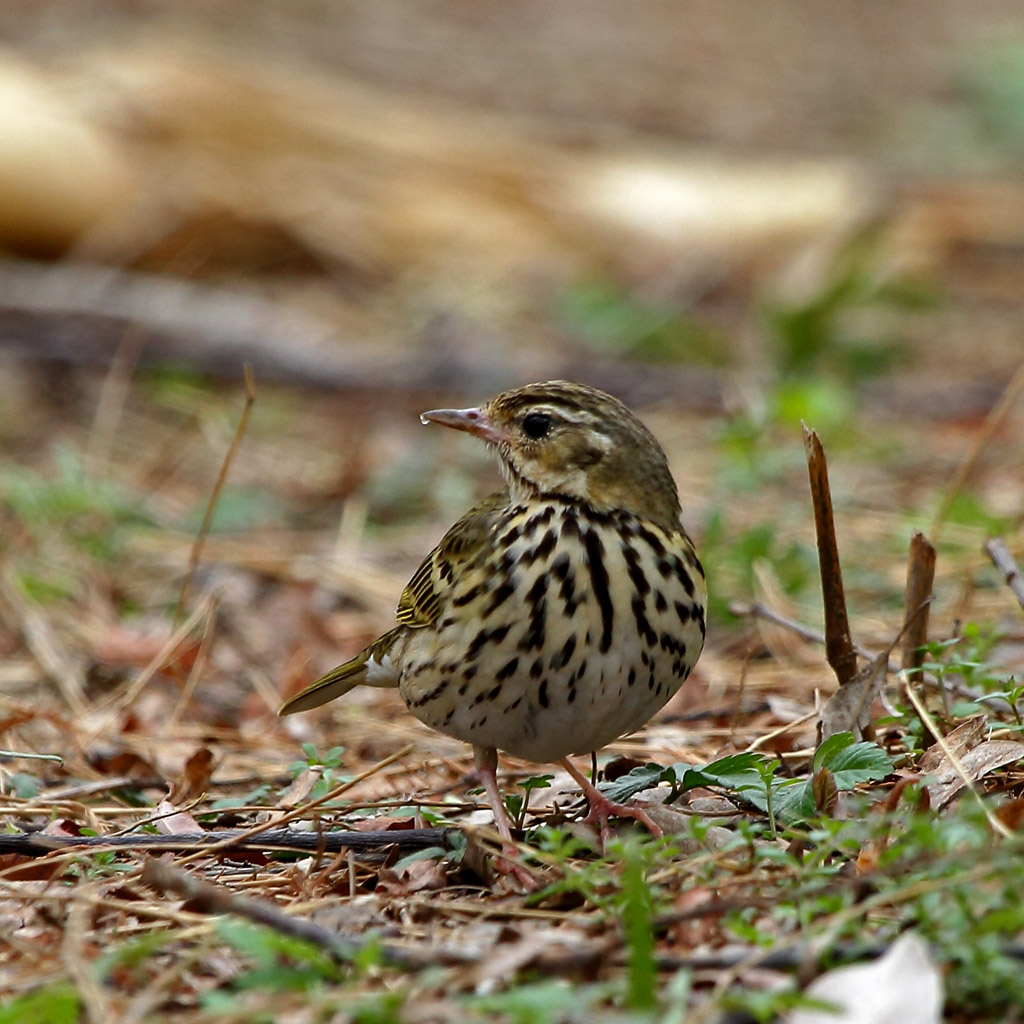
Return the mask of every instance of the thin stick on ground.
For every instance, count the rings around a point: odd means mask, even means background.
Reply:
[[[246,432],[253,405],[256,399],[255,387],[251,368],[247,363],[244,367],[246,395],[242,413],[231,442],[226,452],[223,460],[200,526],[192,547],[188,565],[182,584],[172,622],[176,626],[184,609],[192,581],[198,566],[204,544],[211,527],[218,502],[232,464]]]
[[[790,618],[758,601],[754,601],[747,604],[736,602],[730,604],[729,609],[730,614],[739,617],[759,618],[791,631],[801,638],[820,645],[825,645],[825,637],[823,633],[806,626]],[[854,649],[859,656],[870,659],[875,656],[873,652],[859,644],[855,644]]]
[[[371,777],[385,767],[404,757],[413,750],[415,745],[410,743],[372,766],[352,779],[338,785],[322,796],[296,809],[281,816],[256,825],[242,831],[237,836],[207,848],[183,859],[182,863],[186,863],[206,855],[285,824],[293,820],[307,817],[315,808],[335,799],[345,792]]]
[[[475,962],[479,957],[467,952],[455,951],[434,945],[422,950],[382,943],[374,936],[368,937],[345,936],[328,930],[309,920],[290,916],[268,901],[237,895],[225,887],[208,882],[165,861],[147,857],[142,869],[141,881],[160,894],[175,893],[189,901],[190,909],[212,914],[233,914],[318,946],[338,961],[347,962],[372,945],[382,958],[398,966],[420,967],[442,964]]]
[[[824,609],[826,657],[841,686],[851,681],[857,672],[857,657],[850,631],[836,536],[826,457],[818,435],[804,425],[803,429],[814,515]]]
[[[1011,552],[1001,538],[989,538],[982,547],[998,570],[1003,574],[1006,583],[1020,605],[1024,609],[1024,579]]]
[[[278,828],[265,830],[254,840],[249,834],[250,830],[224,830],[166,835],[117,833],[105,836],[47,836],[38,832],[0,833],[0,855],[11,854],[44,857],[57,851],[74,850],[84,851],[183,852],[198,856],[221,850],[259,852],[270,850],[334,853],[347,850],[369,851],[389,847],[410,850],[449,846],[456,828],[433,827],[418,829],[313,832]]]
[[[132,377],[146,343],[146,331],[138,324],[131,324],[128,328],[112,359],[101,388],[85,451],[85,464],[91,474],[97,477],[105,473],[109,466],[113,445],[123,414]]]

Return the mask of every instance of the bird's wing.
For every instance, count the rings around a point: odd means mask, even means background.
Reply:
[[[398,686],[399,672],[392,659],[392,649],[405,637],[409,630],[431,626],[439,615],[442,599],[463,564],[478,553],[485,542],[500,513],[508,504],[508,492],[497,492],[477,504],[449,529],[438,545],[420,566],[404,590],[397,611],[398,625],[374,641],[352,659],[329,672],[283,704],[278,713],[284,715],[309,710],[342,696],[357,685],[364,684],[386,687]]]
[[[412,628],[422,628],[432,625],[439,616],[443,597],[449,590],[462,565],[477,555],[487,541],[502,511],[509,505],[508,491],[499,491],[482,500],[449,529],[440,542],[419,567],[402,593],[396,616],[399,623]]]

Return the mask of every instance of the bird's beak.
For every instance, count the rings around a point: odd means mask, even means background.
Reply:
[[[464,409],[440,409],[428,411],[421,414],[420,418],[423,423],[434,422],[469,433],[491,443],[498,444],[508,440],[507,436],[497,428],[483,408],[468,408]]]

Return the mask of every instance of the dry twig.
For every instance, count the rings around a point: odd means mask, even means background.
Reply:
[[[13,853],[30,856],[43,856],[56,850],[75,849],[115,849],[131,851],[185,851],[191,854],[202,854],[221,849],[228,853],[280,850],[333,853],[348,849],[371,850],[393,846],[403,850],[414,850],[436,847],[449,848],[457,828],[431,828],[367,831],[300,831],[284,828],[266,830],[256,840],[250,837],[251,830],[226,830],[168,835],[146,834],[118,834],[106,836],[56,836],[37,833],[0,833],[0,855]]]
[[[375,948],[383,959],[397,966],[420,967],[442,964],[475,962],[479,958],[473,954],[435,945],[423,950],[380,942],[374,937],[358,937],[331,932],[311,921],[290,916],[268,901],[237,895],[225,887],[205,881],[162,860],[147,858],[142,869],[141,880],[152,889],[163,894],[173,892],[189,901],[190,909],[210,914],[233,914],[316,945],[340,962],[348,962],[370,946]]]
[[[212,525],[213,517],[228,474],[246,431],[256,396],[251,367],[247,364],[243,367],[246,390],[246,396],[243,410],[230,444],[223,459],[201,523],[192,547],[188,565],[182,584],[175,612],[172,618],[172,624],[177,625],[184,608],[190,586],[198,566],[204,543]]]
[[[984,550],[994,564],[1003,574],[1005,581],[1020,605],[1024,609],[1024,580],[1013,556],[1004,542],[1001,538],[989,538],[984,545]]]

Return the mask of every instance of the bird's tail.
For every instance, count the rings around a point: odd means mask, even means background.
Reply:
[[[349,661],[337,667],[285,702],[277,712],[281,716],[310,710],[346,694],[355,686],[363,684],[381,687],[394,687],[398,685],[398,674],[392,663],[392,649],[397,641],[408,631],[406,626],[398,626],[380,637]]]

